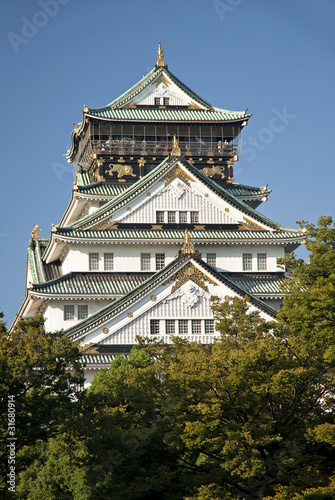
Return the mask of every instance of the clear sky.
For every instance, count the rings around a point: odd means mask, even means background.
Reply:
[[[335,63],[335,0],[329,0],[113,0],[15,0],[1,3],[0,27],[2,44],[1,57],[2,76],[1,123],[2,156],[1,211],[0,238],[1,270],[0,307],[10,325],[24,297],[26,254],[30,234],[36,222],[42,230],[41,237],[49,237],[52,223],[58,223],[69,201],[73,184],[72,168],[63,157],[69,145],[73,123],[81,121],[83,106],[96,107],[104,106],[129,88],[155,65],[158,42],[161,41],[166,63],[176,76],[214,106],[234,110],[247,109],[253,115],[243,132],[242,151],[235,167],[235,181],[256,186],[268,184],[272,191],[268,202],[260,206],[261,213],[288,227],[296,227],[296,221],[305,220],[315,223],[320,215],[334,215]]]

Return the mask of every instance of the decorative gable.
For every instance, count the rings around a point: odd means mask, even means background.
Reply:
[[[200,109],[207,109],[188,95],[185,91],[178,87],[172,80],[166,71],[161,71],[155,79],[136,95],[131,101],[124,104],[120,109],[129,107],[140,106],[168,105],[171,106],[183,106]]]

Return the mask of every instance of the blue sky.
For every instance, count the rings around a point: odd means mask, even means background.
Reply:
[[[10,325],[24,297],[26,250],[35,222],[42,228],[41,237],[49,237],[52,222],[58,223],[69,201],[73,182],[72,169],[62,157],[69,146],[73,123],[81,120],[83,106],[96,107],[103,106],[124,92],[155,66],[157,46],[160,40],[170,70],[187,85],[213,105],[232,110],[247,109],[253,115],[243,133],[243,145],[240,159],[235,168],[235,181],[251,185],[268,185],[272,191],[268,202],[261,205],[260,212],[288,227],[296,227],[296,221],[305,220],[315,223],[320,215],[334,215],[335,66],[334,62],[335,42],[335,1],[329,0],[171,0],[114,1],[99,0],[17,0],[2,3],[0,20],[1,40],[2,94],[1,117],[2,163],[0,245],[1,271],[0,307]]]

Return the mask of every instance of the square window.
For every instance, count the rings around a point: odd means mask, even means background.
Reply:
[[[199,221],[199,212],[192,211],[190,214],[191,216],[191,223],[198,223]]]
[[[78,305],[78,319],[84,319],[88,317],[88,305]]]
[[[141,253],[141,269],[142,271],[146,271],[150,270],[151,266],[151,254],[149,253]]]
[[[158,335],[159,333],[159,320],[150,320],[150,334],[153,335]]]
[[[201,334],[201,320],[192,320],[192,334]]]
[[[179,320],[179,334],[188,334],[188,320]]]
[[[176,212],[169,211],[168,214],[168,223],[176,223]]]
[[[99,270],[99,253],[89,253],[89,270]]]
[[[179,223],[187,223],[187,212],[183,211],[179,212]]]
[[[158,253],[155,255],[156,261],[156,269],[157,271],[162,269],[165,265],[165,254],[163,253]]]
[[[175,320],[166,320],[166,334],[175,334]]]
[[[65,321],[70,320],[74,320],[75,318],[75,309],[74,305],[65,305],[64,308],[64,319]]]
[[[165,97],[164,96],[163,101],[164,106],[168,106],[169,104],[169,97]]]
[[[155,106],[159,106],[161,101],[160,97],[156,97],[155,96],[154,101]]]
[[[257,256],[257,267],[258,271],[263,271],[267,270],[267,254],[265,253],[258,253]]]
[[[207,253],[206,258],[207,258],[207,262],[210,266],[215,267],[216,267],[216,253]]]
[[[156,214],[156,223],[164,223],[165,221],[164,211],[157,211]]]
[[[104,269],[105,271],[114,269],[114,254],[112,253],[104,253]]]
[[[210,319],[209,320],[205,320],[205,334],[213,334],[214,332],[214,320]]]
[[[248,271],[252,270],[252,254],[250,253],[246,253],[244,254],[243,255],[243,271]]]

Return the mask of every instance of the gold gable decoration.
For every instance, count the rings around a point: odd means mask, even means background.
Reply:
[[[197,268],[196,268],[192,262],[189,262],[181,269],[163,284],[166,285],[172,283],[170,282],[175,282],[172,288],[171,293],[172,293],[179,288],[184,284],[190,280],[192,281],[200,287],[207,292],[209,292],[208,285],[207,287],[206,282],[213,284],[215,286],[219,286],[213,280],[206,276]]]
[[[194,252],[194,246],[188,233],[187,228],[185,230],[184,241],[182,249],[182,253],[185,254],[193,254]]]
[[[165,186],[169,185],[174,179],[178,178],[182,181],[189,186],[190,186],[191,177],[178,165],[176,165],[173,169],[168,172],[162,179],[162,181],[165,181]]]
[[[79,346],[79,350],[81,354],[94,354],[98,353],[99,346],[94,343],[90,343],[82,346]]]
[[[90,226],[90,230],[117,230],[118,228],[118,221],[112,221],[111,218],[106,220],[105,220],[98,223],[91,227]]]
[[[243,223],[241,223],[241,229],[244,230],[246,229],[252,231],[264,231],[265,229],[261,226],[250,220],[245,217],[243,217]]]

